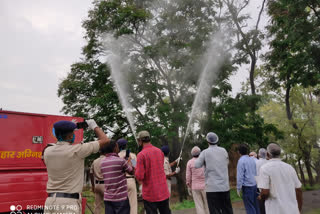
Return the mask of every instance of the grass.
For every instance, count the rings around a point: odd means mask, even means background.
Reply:
[[[171,209],[174,210],[180,210],[194,208],[195,206],[194,201],[192,200],[184,200],[183,202],[179,202],[171,205]],[[242,199],[237,194],[237,193],[236,189],[230,189],[230,196],[232,204],[234,202],[241,201]],[[316,184],[313,186],[307,185],[302,187],[303,191],[307,191],[316,190],[320,189],[320,184]],[[319,209],[306,213],[309,214],[318,214],[320,213],[320,209]]]
[[[320,209],[315,209],[315,210],[307,212],[306,214],[319,214],[320,213]]]
[[[195,205],[193,200],[192,199],[190,200],[185,200],[181,202],[176,203],[171,205],[171,209],[174,210],[179,210],[195,208]],[[91,209],[94,209],[94,194],[89,188],[85,188],[88,190],[83,191],[83,198],[84,196],[87,200],[87,202]],[[237,193],[236,189],[230,189],[230,197],[232,202],[234,202],[242,200],[237,194]],[[86,207],[85,214],[91,214],[90,210]],[[144,209],[140,206],[138,207],[139,211],[138,213],[141,213],[141,209]],[[305,187],[311,190],[313,190],[314,189],[310,189],[310,187]],[[320,184],[319,187],[317,188],[320,188]],[[312,187],[313,188],[316,186]],[[314,213],[309,213],[312,214]]]
[[[241,201],[243,199],[241,198],[237,195],[237,190],[235,189],[230,189],[230,194],[231,202]]]
[[[171,205],[171,209],[174,210],[181,210],[186,209],[195,208],[195,205],[193,200],[184,200],[183,202],[179,202]],[[230,194],[231,202],[234,202],[242,200],[242,198],[240,198],[237,194],[237,193],[236,189],[230,189]]]
[[[179,210],[195,208],[195,205],[193,200],[184,200],[183,202],[179,202],[171,205],[171,209],[174,210]],[[85,188],[88,190],[83,191],[83,198],[84,196],[87,200],[87,204],[91,207],[89,208],[94,209],[94,203],[95,197],[94,199],[94,194],[89,188]],[[230,197],[232,202],[237,202],[235,201],[243,200],[239,197],[238,197],[236,189],[230,189]],[[86,207],[85,214],[91,214],[90,210]],[[144,209],[140,206],[138,207],[139,211],[138,213],[141,213],[141,209]],[[320,184],[319,187],[320,189]],[[314,213],[309,213],[312,214]]]
[[[94,194],[90,189],[82,192],[82,196],[86,198],[87,199],[87,203],[94,212],[94,205],[95,197],[94,199]],[[90,210],[86,207],[85,212],[85,214],[92,214]],[[104,209],[102,209],[103,211],[104,214]]]
[[[171,208],[170,206],[171,210],[181,210],[186,209],[195,208],[195,204],[194,201],[189,200],[185,200],[182,202],[176,203],[172,205],[171,204]]]
[[[320,184],[316,184],[312,186],[311,187],[308,183],[307,185],[303,185],[302,188],[303,192],[304,191],[319,190],[320,188]]]

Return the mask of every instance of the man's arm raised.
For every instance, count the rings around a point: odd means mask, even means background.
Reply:
[[[86,120],[87,123],[89,128],[94,131],[96,135],[98,138],[98,140],[100,148],[104,146],[110,142],[110,140],[106,135],[101,128],[98,127],[96,123],[93,119],[89,119],[91,120]]]

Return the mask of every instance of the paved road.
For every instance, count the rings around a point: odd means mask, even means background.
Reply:
[[[320,209],[320,190],[316,190],[314,191],[308,191],[303,193],[303,212],[301,213],[306,213],[315,209]],[[234,202],[233,205],[234,214],[246,214],[244,207],[242,202]],[[174,211],[171,213],[176,214],[196,214],[196,213],[195,209],[186,209],[184,210],[180,210]]]

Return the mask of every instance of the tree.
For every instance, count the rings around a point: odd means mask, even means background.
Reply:
[[[158,145],[168,142],[171,148],[171,156],[176,159],[179,154],[181,145],[180,140],[184,133],[195,92],[197,88],[197,81],[203,67],[202,58],[207,49],[211,36],[219,30],[216,9],[219,5],[212,1],[198,0],[186,0],[155,2],[150,1],[116,0],[109,1],[95,1],[93,8],[89,13],[88,19],[83,23],[86,33],[87,45],[83,48],[84,60],[81,64],[90,65],[94,62],[100,65],[104,65],[104,57],[111,51],[118,54],[127,67],[127,76],[129,91],[134,92],[130,94],[130,101],[135,110],[135,123],[139,130],[146,129],[151,131],[153,144]],[[77,88],[68,89],[67,82],[72,78],[71,74],[60,86],[60,95],[66,98],[64,102],[72,109],[77,109],[76,105],[71,104],[70,99],[76,92],[69,92]],[[217,72],[218,78],[216,89],[221,90],[227,86],[227,78],[233,70],[233,66],[225,66]],[[185,193],[184,176],[180,174],[178,181],[181,200]],[[118,110],[118,100],[111,98],[109,102],[117,105],[115,111],[111,112],[115,119],[124,117]],[[105,68],[107,76],[104,80],[105,87],[112,89],[107,66]],[[108,117],[110,109],[103,108],[100,114]],[[91,72],[89,68],[82,69],[84,77]],[[127,123],[120,124],[116,123],[119,129]],[[90,75],[85,81],[91,82]],[[76,102],[81,96],[71,100]],[[87,106],[78,107],[88,110]],[[96,75],[103,70],[96,70]],[[93,88],[82,88],[86,91]],[[72,66],[78,68],[77,63]],[[226,60],[225,64],[231,63]]]
[[[116,136],[121,136],[123,132],[129,132],[126,118],[121,111],[121,107],[119,103],[117,95],[112,86],[108,67],[104,64],[102,64],[98,61],[92,61],[90,62],[82,62],[76,63],[71,66],[71,71],[66,78],[59,84],[58,96],[62,97],[62,99],[65,105],[62,110],[66,114],[76,115],[85,118],[94,118],[101,127],[105,130],[112,133]]]
[[[132,105],[135,122],[138,131],[144,129],[148,130],[152,136],[152,143],[157,146],[164,144],[169,144],[171,148],[171,158],[177,158],[181,148],[181,140],[185,135],[188,118],[197,87],[198,80],[205,66],[204,54],[208,51],[212,36],[225,27],[230,25],[229,20],[224,18],[222,12],[224,6],[221,1],[193,0],[155,1],[111,0],[109,1],[94,1],[93,9],[89,11],[88,19],[83,23],[86,33],[87,44],[83,48],[84,59],[79,63],[74,64],[68,77],[60,84],[59,93],[66,105],[64,111],[68,113],[75,113],[81,116],[93,116],[100,120],[100,124],[106,124],[105,129],[109,129],[114,132],[116,137],[129,135],[131,131],[121,109],[115,93],[116,88],[112,86],[110,72],[114,72],[105,63],[106,58],[111,54],[119,56],[125,69],[121,71],[127,83],[129,96],[127,97]],[[201,135],[208,131],[212,131],[211,122],[222,137],[221,145],[227,147],[239,137],[237,142],[247,141],[251,143],[265,143],[267,134],[274,131],[272,126],[265,124],[262,118],[252,112],[248,116],[246,107],[253,102],[257,102],[258,97],[252,96],[240,95],[236,98],[230,98],[231,86],[229,82],[229,77],[236,69],[232,64],[232,52],[235,46],[229,36],[223,37],[224,51],[220,51],[224,59],[220,68],[216,70],[211,69],[208,75],[216,75],[215,85],[208,89],[209,97],[209,107],[198,115],[192,132],[199,125]],[[181,172],[178,178],[178,190],[181,201],[186,195],[184,177]],[[223,133],[223,128],[232,130],[235,134],[231,137]],[[240,105],[245,108],[239,114],[234,112]],[[194,140],[199,141],[191,134],[187,144]],[[230,115],[225,122],[223,121],[226,114]],[[186,164],[182,164],[182,173]],[[209,58],[208,62],[216,60]],[[186,158],[189,152],[184,152]]]
[[[255,97],[239,93],[235,98],[229,97],[223,99],[221,103],[214,105],[212,119],[210,126],[219,133],[220,139],[226,143],[227,148],[230,148],[232,144],[239,143],[246,143],[250,145],[262,147],[266,147],[270,141],[270,135],[272,134],[274,138],[272,139],[277,139],[282,138],[282,133],[277,130],[275,126],[270,123],[265,123],[263,118],[258,114],[251,114],[251,110],[250,103],[255,102]]]
[[[108,67],[98,61],[92,61],[74,63],[71,67],[71,71],[68,75],[59,85],[58,96],[61,97],[64,104],[62,111],[66,114],[82,117],[87,119],[92,118],[96,120],[97,124],[107,133],[112,134],[114,139],[117,139],[121,137],[128,137],[128,133],[130,133],[129,125],[124,115],[116,93],[110,79],[110,71]],[[84,134],[85,141],[93,140],[94,136],[92,131],[85,131]],[[86,160],[86,166],[91,165],[94,159],[100,155],[96,154],[89,156]],[[128,139],[129,141],[129,147],[134,151],[136,148],[136,144],[132,137]]]
[[[225,96],[219,97],[218,102],[212,103],[210,107],[211,111],[211,119],[203,121],[201,132],[197,133],[203,138],[203,134],[213,130],[218,134],[220,143],[229,151],[229,156],[230,162],[229,171],[230,181],[236,184],[236,169],[238,158],[237,145],[245,143],[251,146],[252,151],[257,150],[257,148],[265,148],[271,140],[278,140],[283,138],[283,132],[276,127],[272,122],[266,120],[260,115],[256,111],[252,112],[252,103],[259,103],[260,101],[254,99],[260,99],[260,97],[240,93],[235,97]]]
[[[255,72],[257,63],[259,59],[259,52],[262,48],[262,40],[264,39],[264,35],[259,28],[259,26],[264,9],[265,8],[266,0],[261,0],[261,7],[258,14],[253,27],[248,26],[248,20],[250,17],[246,14],[242,14],[245,9],[247,9],[250,3],[250,0],[235,1],[233,0],[222,0],[226,5],[228,10],[227,14],[228,18],[232,20],[232,23],[235,27],[236,38],[237,38],[236,48],[237,53],[234,62],[240,65],[243,64],[250,64],[249,75],[249,80],[251,92],[251,95],[256,95]]]
[[[293,119],[297,125],[298,129],[294,128],[291,122],[287,119],[285,102],[280,96],[271,100],[259,109],[260,114],[265,118],[267,122],[275,124],[285,135],[283,139],[279,141],[283,150],[284,150],[286,159],[290,156],[289,158],[294,160],[293,165],[298,164],[302,181],[305,185],[306,183],[303,170],[302,161],[304,164],[306,160],[310,161],[311,166],[319,176],[318,167],[319,156],[318,155],[319,145],[317,142],[319,138],[318,132],[320,119],[314,115],[319,115],[320,111],[320,106],[314,98],[316,97],[310,93],[315,90],[312,88],[305,89],[301,87],[296,87],[292,89],[291,104],[294,110],[294,117]],[[309,180],[311,184],[313,180]],[[310,176],[309,171],[307,176]]]
[[[305,88],[318,85],[320,80],[319,53],[320,53],[319,20],[319,1],[295,1],[275,0],[268,3],[268,12],[271,17],[271,24],[269,27],[270,36],[272,40],[270,44],[271,50],[267,56],[267,67],[270,73],[269,78],[270,85],[275,89],[282,88],[285,92],[286,115],[292,126],[298,132],[304,129],[294,119],[294,110],[291,103],[291,93],[293,88],[300,85]],[[313,185],[313,179],[311,165],[310,155],[307,151],[303,156],[310,180],[310,184]],[[305,144],[305,140],[299,136],[298,140]],[[312,93],[318,93],[316,90]]]

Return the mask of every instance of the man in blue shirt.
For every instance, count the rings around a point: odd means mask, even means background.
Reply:
[[[241,156],[238,162],[237,167],[237,190],[239,197],[242,189],[243,196],[243,200],[246,210],[247,214],[260,214],[258,202],[257,198],[258,196],[257,189],[257,185],[255,179],[256,174],[257,176],[256,167],[256,163],[254,159],[249,157],[249,149],[247,145],[244,144],[240,145],[238,149]]]

